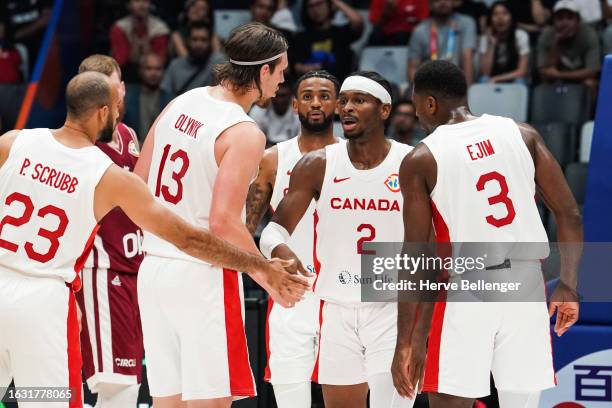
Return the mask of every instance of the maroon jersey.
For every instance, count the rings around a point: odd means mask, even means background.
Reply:
[[[100,222],[100,226],[94,241],[94,246],[85,266],[91,268],[105,268],[120,272],[136,274],[143,257],[142,246],[142,230],[128,218],[126,214],[119,208],[115,208],[106,215]],[[133,171],[139,154],[137,138],[134,130],[122,123],[118,123],[116,130],[116,144],[110,144],[98,142],[96,144],[115,164],[129,171]]]

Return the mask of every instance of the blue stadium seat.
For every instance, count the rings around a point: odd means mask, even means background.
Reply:
[[[577,127],[582,125],[588,118],[590,111],[590,96],[588,88],[581,84],[541,84],[534,88],[531,109],[531,122],[538,124],[556,122],[568,123]]]
[[[229,10],[214,10],[214,21],[215,31],[219,38],[223,40],[228,39],[231,30],[241,25],[251,21],[251,15],[249,10]]]
[[[558,122],[553,122],[555,123],[537,124],[534,126],[542,136],[548,148],[561,166],[563,168],[569,163],[574,162],[576,158],[576,138],[574,125]]]
[[[522,84],[472,84],[468,91],[468,100],[470,108],[475,114],[489,114],[509,117],[520,122],[525,122],[527,118],[528,106],[528,88]]]
[[[377,72],[388,80],[398,85],[407,81],[407,70],[408,48],[401,46],[391,46],[385,47],[373,46],[364,48],[361,55],[359,65],[359,70],[371,70]]]

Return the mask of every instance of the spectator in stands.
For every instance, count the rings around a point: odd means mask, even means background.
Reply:
[[[402,46],[408,44],[411,34],[416,26],[423,20],[429,16],[428,0],[373,0],[370,2],[369,19],[373,25],[373,29],[369,39],[369,45],[396,46]]]
[[[414,146],[425,136],[424,132],[419,132],[416,128],[417,122],[414,105],[410,99],[402,99],[394,104],[390,118],[390,126],[387,133],[389,137],[398,142]]]
[[[293,32],[297,31],[297,25],[293,19],[293,15],[287,6],[287,0],[255,0],[251,6],[251,21],[267,25],[281,31],[286,36]]]
[[[151,52],[142,56],[139,65],[139,74],[140,82],[137,84],[129,84],[125,98],[125,114],[123,122],[134,129],[139,138],[139,143],[142,144],[151,126],[159,114],[163,109],[172,99],[170,94],[166,91],[160,88],[160,85],[164,70],[164,65],[161,57],[157,54]]]
[[[296,34],[289,50],[294,72],[298,76],[310,71],[325,69],[335,76],[341,81],[353,70],[354,58],[350,45],[359,38],[363,30],[364,23],[360,14],[354,9],[341,0],[304,0],[302,4],[301,17],[305,30]],[[347,16],[349,23],[341,26],[332,25],[332,19],[334,12],[334,6]]]
[[[480,82],[487,82],[492,83],[513,81],[526,84],[529,73],[529,57],[530,53],[529,36],[525,31],[517,27],[507,3],[503,1],[497,1],[490,7],[487,23],[488,27],[485,35],[480,37]]]
[[[21,63],[21,58],[19,53],[14,47],[10,38],[10,34],[6,28],[6,24],[0,21],[0,84],[14,84],[19,83],[23,80],[20,69]]]
[[[443,59],[448,60],[458,65],[464,70],[468,84],[473,83],[473,53],[476,47],[476,26],[474,21],[471,17],[460,14],[454,12],[452,0],[430,0],[430,7],[431,17],[419,24],[415,29],[410,40],[409,51],[408,77],[411,82],[415,72],[422,63],[430,60]]]
[[[214,20],[212,7],[207,0],[186,0],[184,9],[179,18],[179,26],[172,34],[170,38],[170,50],[172,57],[184,57],[188,55],[187,43],[188,41],[189,28],[192,24],[201,23],[208,25],[212,34],[212,49],[218,52],[221,48],[221,44],[219,39],[214,30]]]
[[[121,66],[126,81],[136,80],[139,60],[144,55],[150,52],[158,54],[165,63],[168,46],[169,34],[169,28],[163,21],[156,17],[150,15],[150,0],[129,0],[127,4],[129,14],[115,22],[111,28],[109,37],[111,50],[111,54]]]
[[[580,16],[574,0],[560,0],[554,6],[553,27],[547,27],[542,33],[538,42],[538,66],[541,77],[546,81],[553,82],[557,81],[582,82],[595,91],[597,87],[597,75],[600,69],[601,56],[599,39],[594,29],[580,21]]]
[[[53,0],[0,0],[0,16],[6,19],[7,25],[6,29],[14,42],[23,44],[26,48],[28,53],[29,69],[31,71],[34,65],[44,36],[45,30],[49,22],[52,12]]]
[[[266,106],[254,105],[249,114],[258,125],[267,137],[267,147],[297,136],[300,129],[300,122],[298,116],[293,110],[291,106],[293,94],[292,91],[292,86],[289,80],[287,80],[280,85],[275,97],[270,100]]]
[[[202,23],[193,23],[189,30],[188,48],[189,52],[188,56],[174,59],[167,69],[162,81],[161,88],[167,91],[173,98],[189,90],[199,87],[210,85],[213,80],[213,65],[223,62],[224,58],[220,53],[212,51],[211,44],[211,33],[209,27]]]
[[[542,29],[547,23],[550,18],[552,6],[556,0],[507,0],[511,12],[514,17],[518,27],[529,33],[530,37],[530,43],[534,45]]]
[[[250,8],[251,20],[277,29],[287,36],[290,33],[297,31],[297,27],[292,14],[287,5],[286,0],[254,0],[254,1]]]
[[[469,0],[453,0],[453,7],[455,12],[463,14],[472,17],[477,24],[477,30],[478,34],[479,34],[485,31],[488,12],[488,9],[486,5],[479,1]]]

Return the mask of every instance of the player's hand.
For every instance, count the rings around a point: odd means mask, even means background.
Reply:
[[[264,288],[269,294],[275,302],[286,308],[292,307],[303,298],[305,292],[310,289],[310,285],[306,279],[298,275],[287,272],[287,268],[295,268],[294,264],[295,260],[285,260],[274,258],[268,261],[268,268],[261,276],[261,280],[256,279]]]
[[[403,397],[409,397],[411,394],[411,390],[409,384],[409,377],[410,349],[409,345],[402,345],[398,343],[396,346],[391,369],[393,383],[399,395]]]
[[[294,264],[285,269],[289,272],[295,274],[299,273],[307,278],[311,278],[315,275],[306,270],[301,262],[295,253],[290,249],[288,245],[281,244],[275,247],[271,253],[272,257],[277,258],[289,260],[295,260]]]
[[[424,340],[413,339],[412,344],[408,346],[397,344],[392,365],[392,374],[394,385],[401,397],[413,399],[422,389],[426,356],[426,344]]]
[[[549,306],[549,316],[552,317],[556,309],[557,313],[554,331],[560,337],[578,320],[579,314],[579,301],[577,293],[561,281],[560,281],[551,296]]]

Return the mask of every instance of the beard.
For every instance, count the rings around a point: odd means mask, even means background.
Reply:
[[[332,115],[328,116],[322,113],[323,117],[323,121],[319,123],[313,123],[308,120],[307,116],[298,113],[298,117],[301,124],[305,129],[311,132],[316,133],[320,133],[326,130],[331,126],[333,119]]]
[[[99,141],[103,143],[108,143],[112,141],[113,134],[115,129],[115,125],[116,125],[110,117],[109,118],[105,126],[100,133],[98,140]]]

